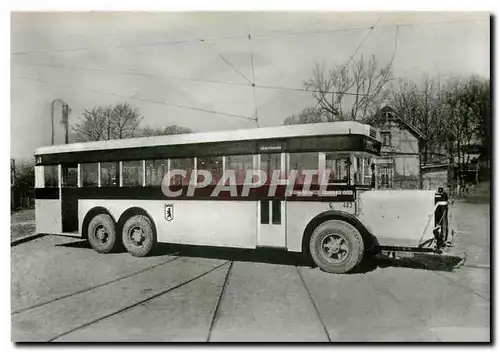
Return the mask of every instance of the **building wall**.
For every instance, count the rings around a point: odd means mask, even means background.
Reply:
[[[420,186],[420,179],[419,181],[420,171],[419,142],[417,137],[412,134],[404,125],[393,120],[387,120],[380,128],[381,133],[390,132],[390,146],[383,145],[381,150],[382,160],[379,160],[381,164],[388,164],[390,160],[393,166],[392,179],[389,185],[381,183],[383,188],[402,189],[418,189]]]
[[[423,182],[423,189],[426,190],[437,190],[439,187],[443,187],[445,189],[448,182],[447,177],[447,170],[443,169],[444,170],[438,170],[426,172],[423,172],[422,176]]]

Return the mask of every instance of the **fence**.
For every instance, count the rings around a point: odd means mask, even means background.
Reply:
[[[33,191],[28,191],[24,192],[14,187],[11,187],[11,210],[15,210],[33,208],[35,205],[35,200],[34,196]]]

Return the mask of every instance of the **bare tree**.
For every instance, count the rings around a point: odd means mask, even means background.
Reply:
[[[181,126],[175,125],[171,125],[161,129],[163,128],[152,128],[148,126],[142,129],[141,133],[140,134],[144,137],[151,136],[166,135],[179,134],[192,133],[193,131],[189,128]]]
[[[170,125],[172,126],[168,126],[163,130],[163,134],[167,135],[174,134],[182,134],[191,133],[193,132],[190,128],[176,125]]]
[[[329,114],[325,114],[319,109],[310,107],[302,110],[298,115],[293,115],[288,117],[283,121],[284,125],[305,124],[313,123],[330,122],[334,121],[336,119]]]
[[[132,108],[128,103],[124,103],[115,105],[111,110],[109,117],[110,125],[112,133],[114,137],[113,139],[120,139],[133,137],[134,133],[143,117],[138,111],[137,108]]]
[[[75,134],[76,141],[93,141],[128,138],[133,137],[142,119],[142,116],[137,109],[133,108],[127,103],[124,103],[113,106],[95,107],[90,110],[85,109],[79,122],[75,124],[72,128]]]
[[[408,122],[419,129],[427,137],[421,148],[422,162],[425,164],[446,154],[446,127],[444,123],[445,119],[446,110],[444,106],[445,102],[445,93],[443,85],[438,81],[424,77],[422,81],[418,84],[411,81],[405,81],[401,80],[395,84],[391,85],[391,90],[389,98],[389,104],[396,112],[400,116]]]
[[[473,146],[486,141],[483,136],[485,122],[489,117],[490,101],[489,103],[490,89],[489,81],[482,81],[472,76],[468,81],[463,82],[457,81],[453,81],[448,85],[446,99],[448,112],[447,117],[444,122],[446,127],[449,153],[458,166],[458,180],[461,185],[464,181],[464,177],[467,171],[471,156],[470,152]]]
[[[106,139],[106,129],[107,121],[105,117],[106,115],[106,108],[100,107],[95,107],[90,110],[85,109],[82,115],[81,120],[72,127],[75,134],[76,141],[97,141]]]
[[[324,65],[316,64],[313,70],[312,78],[304,82],[305,88],[312,92],[314,98],[317,100],[320,111],[329,115],[335,120],[363,120],[374,113],[374,112],[386,98],[388,93],[385,88],[391,77],[391,71],[392,61],[381,68],[373,54],[367,62],[362,55],[359,60],[354,61],[347,65],[336,66],[326,71]]]

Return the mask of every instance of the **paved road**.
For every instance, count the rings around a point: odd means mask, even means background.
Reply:
[[[348,275],[331,275],[305,265],[288,253],[272,250],[251,251],[175,246],[159,246],[154,256],[146,258],[135,258],[125,253],[101,255],[90,249],[85,241],[53,236],[39,238],[12,248],[12,340],[17,341],[287,341],[489,341],[489,256],[489,227],[484,218],[489,215],[485,208],[477,205],[460,205],[456,210],[460,215],[456,251],[466,250],[468,255],[466,265],[453,271],[454,259],[422,256],[411,259],[371,261],[356,273]]]

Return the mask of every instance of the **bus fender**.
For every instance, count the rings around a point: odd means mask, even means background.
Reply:
[[[82,228],[81,230],[82,238],[88,238],[88,236],[87,232],[89,223],[96,215],[101,214],[106,214],[110,216],[116,225],[116,220],[113,216],[109,210],[104,207],[100,206],[96,206],[88,211],[85,216],[82,222]]]
[[[378,242],[376,238],[362,222],[354,215],[340,210],[328,210],[317,215],[309,222],[304,231],[302,239],[302,253],[309,253],[309,241],[314,229],[322,223],[328,220],[340,220],[345,221],[354,226],[360,233],[364,241],[366,252],[375,252],[378,247]]]

